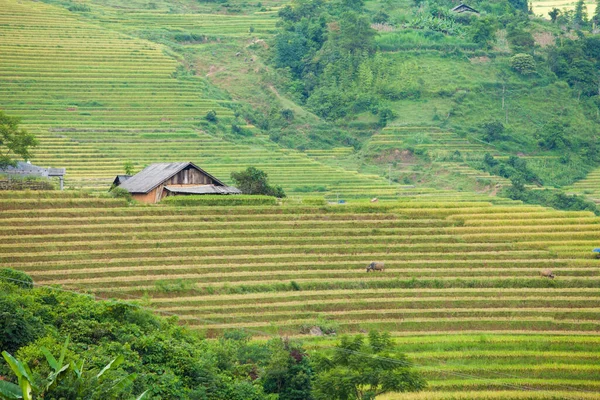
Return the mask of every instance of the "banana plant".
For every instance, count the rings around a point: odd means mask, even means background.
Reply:
[[[2,355],[15,375],[17,376],[18,381],[18,385],[5,381],[0,381],[0,395],[4,399],[10,400],[15,399],[32,400],[32,393],[33,389],[31,376],[31,372],[26,364],[22,363],[7,352],[3,350]]]
[[[16,359],[6,351],[2,352],[4,358],[18,379],[18,384],[0,380],[0,400],[7,400],[21,399],[26,400],[33,400],[33,392],[39,393],[39,397],[43,398],[46,393],[54,388],[62,378],[71,370],[75,376],[74,385],[76,385],[77,398],[85,399],[94,394],[100,392],[110,399],[110,393],[118,393],[135,380],[137,374],[129,374],[114,381],[107,380],[107,372],[116,368],[124,362],[124,357],[121,355],[111,361],[98,372],[84,371],[84,360],[78,365],[74,362],[66,363],[65,358],[69,341],[68,337],[61,349],[58,360],[44,347],[40,348],[52,370],[46,379],[45,387],[39,389],[34,386],[31,372],[26,364]],[[150,396],[148,389],[136,398],[136,400],[144,400]]]

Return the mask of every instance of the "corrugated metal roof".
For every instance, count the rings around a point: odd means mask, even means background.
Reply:
[[[10,174],[22,175],[26,175],[46,177],[64,176],[66,172],[66,168],[54,168],[50,167],[46,168],[33,165],[27,162],[17,162],[17,167],[9,166],[2,171]]]
[[[459,13],[461,13],[466,11],[470,11],[479,14],[479,12],[473,8],[463,3],[462,3],[457,6],[451,9],[453,10],[450,10]]]
[[[49,169],[48,167],[48,176],[52,177],[55,176],[64,176],[66,172],[66,169],[64,168],[54,168],[50,167]]]
[[[179,172],[189,166],[191,166],[200,171],[209,177],[219,185],[225,186],[222,182],[197,166],[190,162],[177,162],[173,163],[158,163],[152,164],[137,174],[128,179],[119,186],[127,190],[131,193],[147,193],[155,188],[159,185]]]
[[[130,178],[131,178],[131,175],[117,175],[113,181],[113,186],[118,186]]]
[[[239,189],[232,186],[226,186],[204,185],[197,186],[191,186],[181,187],[165,186],[165,190],[166,190],[172,193],[185,194],[240,194],[242,193]]]

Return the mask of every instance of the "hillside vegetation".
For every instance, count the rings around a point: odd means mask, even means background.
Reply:
[[[381,399],[593,399],[599,391],[599,264],[591,250],[599,246],[600,212],[594,204],[564,195],[572,192],[599,203],[599,36],[594,30],[598,12],[564,11],[539,18],[528,13],[528,2],[517,0],[471,1],[480,15],[452,14],[452,0],[244,1],[0,0],[0,109],[8,116],[22,118],[22,126],[40,139],[31,163],[66,168],[66,191],[0,191],[0,265],[28,273],[39,288],[25,292],[3,285],[1,306],[33,320],[26,341],[2,345],[39,368],[40,344],[56,353],[67,335],[71,334],[77,351],[98,352],[92,367],[99,369],[121,353],[131,359],[119,373],[139,373],[144,378],[123,392],[128,396],[156,386],[155,398],[270,398],[255,372],[263,373],[284,359],[294,366],[303,359],[278,337],[304,337],[308,355],[329,354],[331,337],[309,337],[310,331],[326,335],[363,334],[372,329],[391,332],[395,351],[405,353],[429,383],[425,393],[389,393]],[[141,205],[106,193],[115,175],[160,161],[191,161],[231,185],[231,174],[256,166],[287,194],[287,198],[176,198],[155,206]],[[134,301],[189,327],[158,320],[121,301]],[[120,301],[100,304],[61,293],[59,289]],[[69,327],[59,314],[85,313],[89,319]],[[367,264],[384,261],[385,271],[366,273]],[[539,277],[542,269],[552,269],[555,280]],[[534,13],[548,5],[534,2]]]
[[[232,172],[254,164],[268,172],[274,181],[316,168],[311,175],[340,174],[322,164],[379,175],[399,183],[491,191],[496,183],[504,185],[516,175],[504,170],[490,172],[498,178],[488,177],[482,162],[486,153],[501,159],[518,155],[537,176],[528,183],[561,188],[585,177],[598,163],[598,66],[598,37],[589,33],[596,14],[589,11],[590,23],[571,12],[560,12],[555,22],[527,16],[527,3],[517,0],[475,1],[471,3],[482,15],[451,14],[452,1],[440,0],[410,2],[356,1],[324,2],[304,0],[293,2],[176,2],[88,2],[82,6],[68,1],[48,0],[49,5],[4,0],[2,48],[8,56],[2,59],[3,96],[0,105],[8,114],[22,117],[25,125],[43,141],[33,161],[68,167],[68,180],[73,187],[104,188],[128,158],[139,169],[154,161],[170,159],[191,159],[224,179]],[[298,182],[280,182],[285,190],[344,192],[333,182],[314,182],[313,186]],[[389,142],[386,136],[398,131],[404,135]],[[282,151],[282,147],[298,149],[302,153]],[[447,134],[443,141],[436,140],[438,133]],[[290,164],[300,168],[287,174]]]

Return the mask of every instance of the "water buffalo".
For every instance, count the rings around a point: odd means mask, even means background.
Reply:
[[[384,262],[372,262],[367,266],[366,271],[366,272],[375,271],[384,271]]]
[[[555,276],[554,275],[550,269],[546,269],[539,272],[541,277],[545,277],[550,279],[554,279]]]

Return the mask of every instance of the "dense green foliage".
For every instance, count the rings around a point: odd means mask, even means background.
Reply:
[[[530,190],[525,188],[522,181],[518,178],[514,178],[512,186],[507,189],[506,193],[511,199],[518,200],[531,204],[537,204],[561,210],[578,211],[590,211],[600,216],[600,209],[594,202],[587,200],[581,196],[573,195],[569,195],[557,190],[543,189],[545,190]]]
[[[317,399],[328,400],[373,400],[379,395],[390,392],[402,392],[421,391],[426,385],[422,377],[410,370],[410,364],[404,356],[393,352],[394,347],[389,334],[382,334],[372,331],[366,343],[363,336],[347,337],[342,337],[340,342],[335,348],[332,357],[321,357],[316,361],[319,374],[315,385]],[[366,353],[370,357],[365,357]]]
[[[280,185],[273,186],[269,184],[267,173],[252,166],[243,171],[231,173],[231,178],[234,182],[236,187],[241,190],[245,194],[256,194],[281,198],[287,197]]]
[[[528,168],[526,160],[513,156],[509,157],[507,161],[501,160],[497,160],[488,153],[484,156],[483,169],[495,175],[498,175],[506,178],[515,179],[531,183],[541,184],[543,183],[537,175],[532,170]]]
[[[37,145],[37,140],[34,135],[19,127],[20,119],[16,117],[10,117],[0,110],[0,170],[10,166],[15,166],[17,161],[21,158],[27,161],[31,156],[30,149]]]
[[[254,400],[268,399],[293,400],[312,400],[313,365],[301,344],[275,338],[267,342],[251,342],[250,335],[242,331],[230,331],[217,341],[207,341],[177,324],[175,319],[165,320],[135,305],[109,301],[97,302],[93,298],[49,288],[24,289],[17,284],[0,281],[0,345],[9,364],[0,364],[0,376],[12,379],[11,368],[19,380],[31,387],[33,398],[90,399],[124,399],[146,391],[148,398],[159,399],[185,398],[193,399]],[[353,372],[357,380],[361,376],[380,392],[401,388],[415,390],[423,387],[422,377],[410,371],[403,355],[395,354],[401,364],[377,361],[372,355],[383,356],[382,350],[391,350],[389,336],[372,333],[370,348],[356,347],[361,338],[352,339],[355,351],[368,350],[368,354],[357,354],[351,358],[354,363],[366,359],[365,366]],[[380,348],[376,347],[373,336],[387,345]],[[381,375],[373,381],[372,372]],[[323,391],[324,376],[319,385]],[[325,368],[321,359],[319,368]]]
[[[120,373],[138,373],[135,382],[110,398],[123,398],[150,388],[152,398],[237,399],[261,399],[262,387],[252,377],[251,371],[259,364],[267,362],[269,353],[266,348],[238,340],[223,340],[211,343],[203,340],[196,335],[177,325],[173,319],[169,321],[156,317],[137,306],[114,302],[97,302],[89,297],[44,288],[25,290],[11,284],[0,283],[2,289],[0,296],[3,316],[0,320],[1,340],[0,346],[30,366],[37,387],[44,387],[43,381],[49,372],[41,347],[46,347],[54,354],[58,354],[65,337],[71,337],[67,358],[78,365],[83,361],[87,371],[103,367],[116,357],[125,357]],[[68,394],[73,387],[67,378],[47,395],[69,398],[80,398],[73,394]],[[0,375],[11,376],[6,365],[0,365]]]

